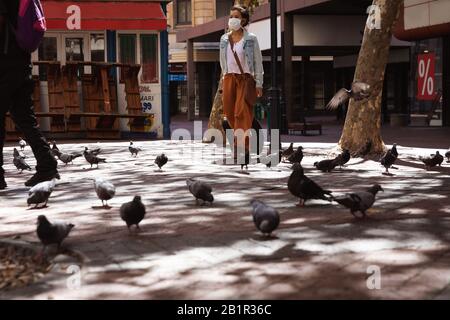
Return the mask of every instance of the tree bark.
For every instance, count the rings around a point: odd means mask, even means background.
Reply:
[[[354,77],[354,81],[360,81],[368,83],[371,87],[371,94],[369,98],[360,101],[350,100],[347,114],[341,138],[339,144],[342,149],[348,149],[352,154],[356,154],[360,150],[370,141],[371,145],[370,154],[381,154],[386,150],[381,135],[381,107],[383,86],[385,71],[388,60],[393,28],[400,11],[400,5],[404,2],[401,0],[374,0],[373,5],[378,7],[380,11],[380,29],[365,27],[364,35],[358,59]]]

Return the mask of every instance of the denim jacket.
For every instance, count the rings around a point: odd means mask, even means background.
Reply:
[[[246,62],[248,64],[249,70],[252,75],[255,79],[257,89],[263,87],[263,75],[264,73],[262,61],[262,56],[258,41],[256,35],[255,35],[244,30],[244,43],[243,47],[245,52]],[[229,43],[229,33],[225,33],[220,40],[220,65],[222,70],[222,74],[225,75],[227,72],[227,47]]]

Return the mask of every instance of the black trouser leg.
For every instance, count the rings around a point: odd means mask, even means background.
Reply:
[[[32,149],[32,150],[37,162],[36,171],[39,172],[48,172],[55,171],[57,167],[57,162],[51,154],[50,151],[50,147],[40,130],[34,112],[33,107],[32,94],[34,85],[31,76],[31,67],[27,67],[22,71],[17,71],[14,73],[10,72],[10,77],[14,79],[17,84],[13,93],[12,91],[10,113],[16,125],[23,133],[25,139]]]
[[[252,124],[252,130],[253,128],[256,132],[257,136],[257,154],[259,154],[261,153],[264,146],[264,141],[260,140],[259,131],[260,129],[261,131],[262,127],[259,122],[256,118],[254,118]],[[222,124],[223,128],[225,131],[225,133],[227,129],[232,129],[230,125],[227,120],[223,120]],[[232,143],[231,142],[233,138],[232,134],[231,136],[229,136],[227,134],[227,139],[231,146]]]

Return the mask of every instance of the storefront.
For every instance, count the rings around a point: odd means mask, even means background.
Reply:
[[[86,106],[82,103],[87,99],[82,97],[84,93],[82,80],[84,76],[92,73],[94,68],[105,68],[108,72],[106,79],[96,80],[109,82],[112,78],[115,83],[104,86],[104,90],[117,91],[110,93],[112,103],[116,102],[116,109],[111,112],[118,116],[116,126],[120,132],[120,137],[129,136],[133,131],[132,121],[137,119],[139,115],[128,116],[133,95],[133,89],[140,100],[140,113],[149,116],[144,119],[143,130],[138,130],[141,136],[153,138],[161,138],[169,135],[169,109],[167,60],[168,56],[165,9],[166,1],[47,1],[42,2],[47,21],[48,30],[38,50],[33,53],[32,60],[40,62],[34,68],[34,74],[39,75],[41,108],[42,113],[48,112],[50,101],[47,74],[48,66],[41,62],[58,61],[63,69],[65,65],[79,63],[77,70],[77,79],[80,113],[86,112]],[[44,131],[51,131],[50,117],[41,117],[41,124]],[[137,84],[133,87],[133,75],[127,78],[133,72],[128,69],[136,71]],[[135,70],[125,66],[136,66]]]

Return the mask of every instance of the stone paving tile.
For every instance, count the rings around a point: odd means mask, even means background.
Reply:
[[[168,298],[203,299],[298,299],[390,299],[411,298],[442,299],[449,296],[450,234],[450,164],[427,172],[416,158],[436,150],[399,146],[400,160],[392,177],[381,175],[382,167],[374,160],[351,159],[347,167],[326,175],[311,168],[313,162],[333,155],[335,145],[330,143],[303,143],[305,154],[303,165],[307,175],[337,195],[380,182],[385,191],[377,195],[377,201],[365,220],[355,220],[345,208],[323,201],[311,201],[303,208],[296,208],[296,199],[286,190],[286,181],[290,174],[290,164],[281,164],[269,171],[263,164],[251,165],[246,175],[236,166],[212,164],[224,150],[196,142],[153,141],[136,143],[145,150],[136,158],[131,158],[127,150],[128,142],[105,142],[100,144],[108,163],[92,170],[80,157],[71,165],[59,167],[62,177],[50,199],[48,208],[28,211],[26,204],[27,189],[22,184],[32,173],[17,174],[11,163],[12,146],[6,147],[5,158],[9,189],[0,192],[0,237],[12,239],[19,236],[21,240],[39,246],[35,233],[35,218],[42,213],[53,219],[69,221],[77,225],[63,246],[82,258],[81,288],[76,290],[66,287],[71,274],[64,270],[54,271],[28,288],[0,294],[0,298],[53,299],[127,299]],[[282,223],[269,240],[255,231],[251,216],[250,199],[262,199],[279,210]],[[130,199],[140,193],[147,208],[147,217],[141,224],[141,233],[129,233],[119,215],[119,206]],[[186,177],[197,177],[213,184],[214,205],[197,206],[185,183]],[[111,209],[101,208],[89,177],[104,176],[113,181],[117,188],[116,196],[109,202]],[[382,277],[382,289],[369,291],[366,283],[369,265],[379,265]],[[160,172],[152,164],[155,156],[163,152],[168,155],[170,162]],[[80,151],[84,145],[95,147],[96,143],[84,142],[79,144],[59,144],[64,151]],[[71,260],[61,256],[59,261],[66,266]],[[35,165],[34,159],[29,158],[30,165]]]

